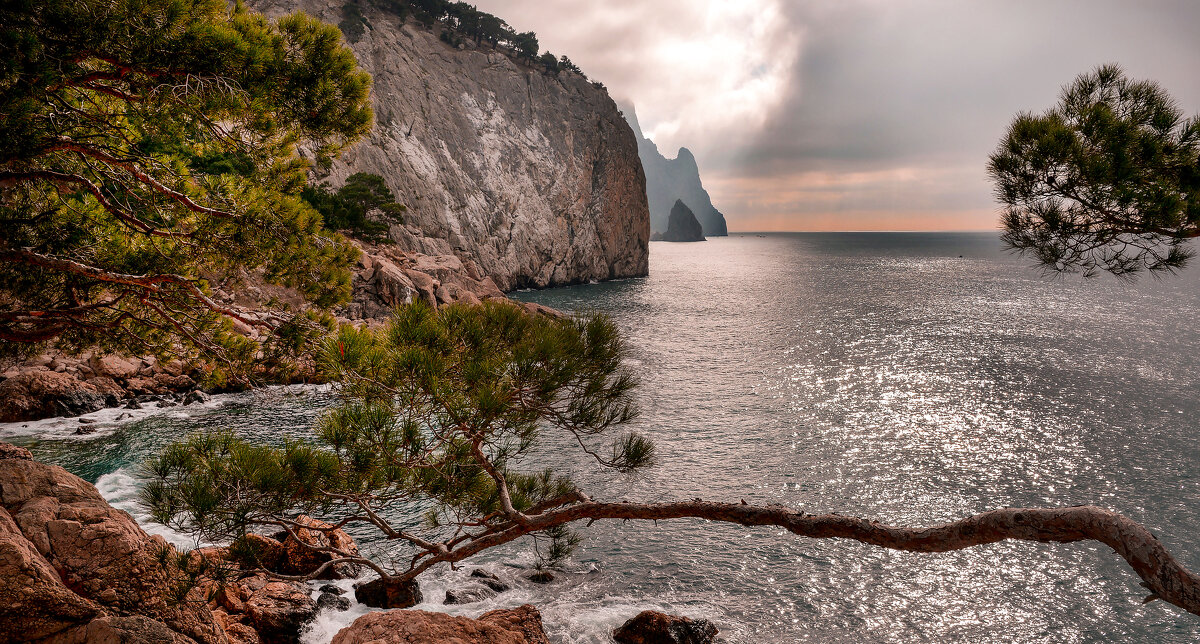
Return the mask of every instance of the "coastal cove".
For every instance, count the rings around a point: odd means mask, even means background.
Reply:
[[[1192,270],[1170,281],[1048,278],[1002,251],[995,233],[835,233],[738,235],[697,244],[651,243],[650,277],[512,295],[562,310],[597,310],[611,315],[624,332],[641,385],[639,430],[657,441],[660,465],[631,478],[569,460],[551,443],[537,457],[570,471],[595,499],[652,501],[703,498],[863,516],[903,525],[928,525],[1003,506],[1101,505],[1145,524],[1190,568],[1200,569],[1200,438],[1194,430],[1200,341],[1190,332],[1200,310],[1200,272]],[[482,554],[457,571],[436,570],[422,582],[428,609],[471,615],[528,602],[537,605],[555,642],[607,642],[610,630],[646,607],[713,620],[728,642],[926,641],[985,642],[1195,641],[1200,629],[1191,616],[1161,602],[1142,605],[1144,593],[1124,562],[1102,546],[1004,543],[939,556],[891,552],[856,543],[800,540],[777,530],[676,521],[650,525],[604,522],[589,527],[582,547],[550,586],[517,583],[510,593],[463,607],[441,606],[443,594],[478,564],[511,579],[532,562],[529,544],[519,543]],[[77,420],[5,425],[0,436],[94,483],[106,498],[156,532],[134,504],[139,463],[164,445],[190,432],[231,428],[247,438],[274,443],[304,435],[333,398],[326,388],[270,389],[219,398],[206,406],[175,408],[126,423],[100,421],[93,435],[73,436]],[[349,613],[322,616],[308,641],[323,641],[366,609],[356,605]],[[355,533],[368,552],[383,546]]]

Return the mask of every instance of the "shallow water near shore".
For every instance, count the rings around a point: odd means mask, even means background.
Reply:
[[[632,478],[601,472],[552,448],[540,457],[572,471],[594,499],[704,499],[784,504],[804,511],[852,514],[904,525],[929,525],[1004,506],[1102,505],[1146,524],[1188,568],[1200,569],[1200,434],[1197,430],[1200,382],[1200,271],[1127,285],[1110,279],[1045,278],[1025,261],[1003,253],[995,233],[850,233],[842,234],[738,235],[692,244],[653,243],[650,278],[514,294],[561,310],[602,310],[621,325],[642,382],[637,430],[656,439],[661,457],[655,469]],[[850,542],[801,540],[784,532],[679,520],[657,524],[598,522],[556,583],[541,587],[523,580],[532,557],[527,544],[511,545],[423,580],[427,609],[470,615],[527,602],[537,605],[555,642],[609,642],[610,630],[645,607],[713,619],[728,642],[1191,642],[1200,639],[1200,619],[1159,601],[1144,605],[1138,578],[1119,557],[1100,544],[1003,543],[942,555],[899,553]],[[219,398],[207,407],[180,408],[128,422],[102,421],[91,436],[71,436],[69,424],[1,427],[0,435],[93,482],[111,502],[146,521],[136,506],[137,466],[148,455],[189,432],[225,428],[268,442],[303,435],[333,396],[321,389],[280,389]],[[477,605],[442,607],[443,595],[477,564],[513,582],[514,590]],[[308,641],[322,642],[366,609],[357,606],[349,613],[321,615]]]

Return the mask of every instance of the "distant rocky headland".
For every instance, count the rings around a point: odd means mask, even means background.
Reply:
[[[695,218],[699,221],[706,236],[727,236],[727,226],[723,214],[714,207],[708,192],[704,189],[695,157],[687,148],[680,148],[675,159],[667,159],[659,150],[656,144],[643,134],[633,106],[627,105],[622,107],[625,117],[634,131],[637,140],[639,156],[646,175],[646,186],[652,232],[664,233],[668,230],[670,216],[676,201],[682,201],[694,214]]]

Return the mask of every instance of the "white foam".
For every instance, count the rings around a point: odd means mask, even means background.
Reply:
[[[207,546],[212,544],[202,542],[191,536],[177,531],[168,526],[156,523],[147,511],[140,505],[138,495],[142,483],[129,468],[121,468],[113,472],[103,475],[97,480],[95,487],[110,505],[131,515],[142,529],[150,534],[159,535],[178,548],[184,550]]]
[[[249,396],[267,397],[278,395],[304,395],[327,392],[332,386],[300,384],[271,386],[246,392],[214,395],[208,401],[167,407],[157,407],[157,402],[144,403],[143,409],[108,408],[76,417],[58,417],[32,421],[22,421],[0,424],[0,439],[31,436],[58,440],[73,439],[85,440],[110,433],[120,427],[152,417],[166,417],[176,419],[185,419],[232,404]],[[80,429],[86,430],[88,434],[75,434]]]

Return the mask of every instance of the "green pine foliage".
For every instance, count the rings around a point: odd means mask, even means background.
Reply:
[[[273,21],[222,0],[15,0],[0,5],[0,284],[0,351],[26,355],[52,342],[67,350],[88,348],[204,358],[232,373],[271,361],[305,329],[319,333],[321,317],[282,308],[248,315],[211,300],[211,283],[257,270],[268,282],[294,287],[319,309],[347,300],[350,292],[350,270],[358,252],[339,235],[324,230],[320,215],[299,197],[308,166],[295,152],[301,143],[328,159],[370,129],[369,76],[361,71],[335,28],[298,13]],[[266,347],[231,332],[232,320],[261,328],[271,339]],[[294,337],[276,344],[279,329]]]
[[[1004,205],[1004,241],[1013,249],[1030,255],[1050,271],[1079,272],[1089,277],[1103,271],[1127,278],[1143,270],[1172,272],[1184,266],[1194,253],[1185,243],[1200,234],[1200,117],[1186,118],[1166,91],[1154,82],[1129,80],[1119,67],[1109,65],[1081,76],[1063,91],[1058,105],[1041,115],[1019,114],[990,160],[988,171],[996,184],[996,195]]]
[[[367,173],[356,173],[348,177],[342,188],[334,192],[325,184],[306,186],[301,193],[302,198],[322,215],[324,227],[372,242],[389,243],[388,232],[390,223],[402,224],[406,207],[396,202],[393,194],[381,176]]]
[[[565,56],[558,58],[547,51],[539,56],[539,43],[535,32],[518,32],[501,19],[491,14],[479,10],[476,6],[463,1],[435,0],[351,0],[343,6],[341,28],[351,42],[358,42],[369,22],[364,16],[364,10],[372,6],[405,20],[410,16],[426,28],[443,25],[438,37],[452,47],[458,47],[470,39],[477,45],[486,43],[509,51],[520,61],[555,75],[564,70],[576,73],[586,78],[582,71]]]
[[[312,443],[289,443],[277,448],[253,445],[228,434],[201,435],[168,448],[148,464],[143,501],[158,522],[197,532],[208,540],[234,540],[259,527],[284,525],[302,512],[336,524],[344,520],[371,524],[386,536],[410,535],[415,545],[446,539],[468,526],[481,526],[577,494],[575,485],[565,473],[531,467],[530,456],[553,437],[557,444],[570,444],[603,467],[630,472],[653,463],[654,445],[639,435],[618,431],[638,414],[632,396],[637,380],[623,362],[626,350],[612,321],[602,316],[562,320],[527,313],[512,303],[491,302],[474,306],[456,304],[434,311],[422,302],[400,308],[387,326],[374,330],[346,326],[322,345],[317,358],[324,371],[337,381],[341,402],[318,421]],[[556,527],[539,536],[550,541],[540,552],[546,561],[561,561],[579,541],[568,529]],[[404,571],[412,552],[394,560]]]

